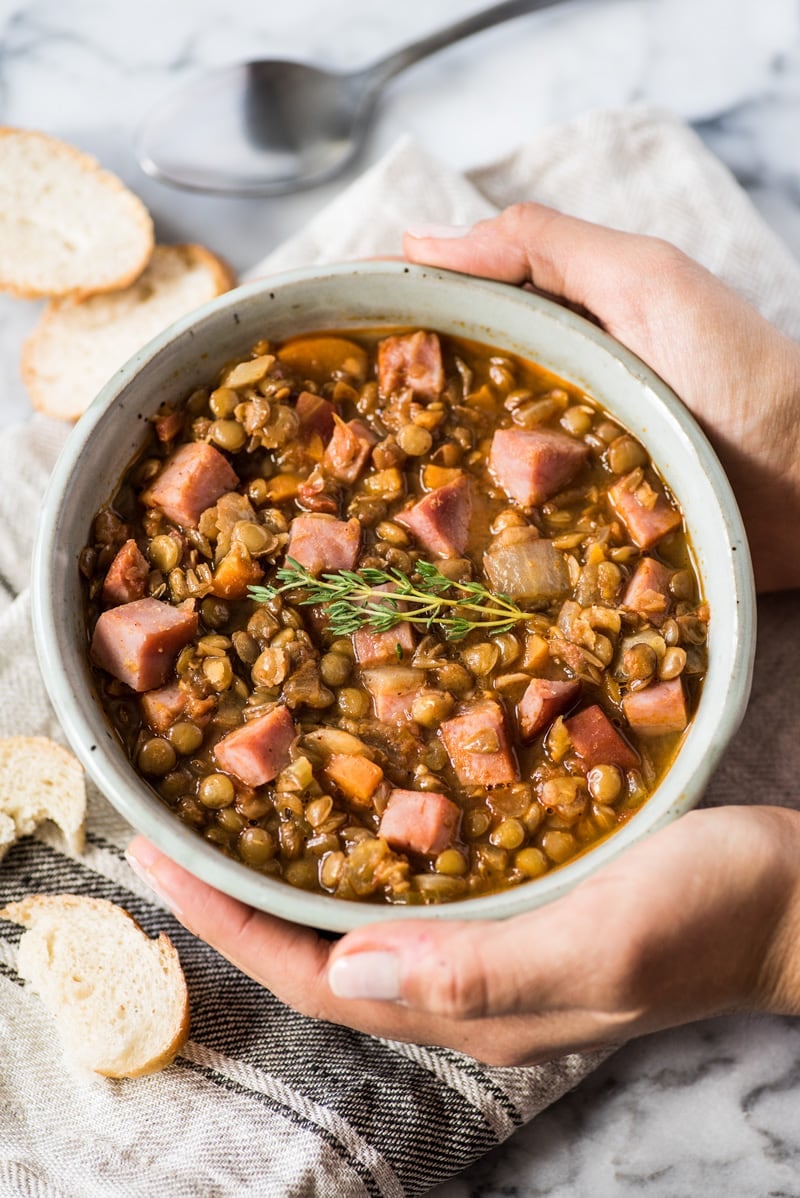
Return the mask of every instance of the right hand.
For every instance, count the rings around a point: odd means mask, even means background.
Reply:
[[[667,242],[592,225],[536,204],[519,204],[454,236],[405,235],[405,255],[412,261],[517,284],[528,284],[586,310],[611,334],[651,366],[680,396],[707,432],[731,480],[748,531],[757,585],[762,592],[800,585],[799,531],[800,525],[800,347],[776,329],[725,284]]]

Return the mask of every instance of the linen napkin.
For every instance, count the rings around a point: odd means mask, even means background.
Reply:
[[[151,935],[163,929],[173,937],[186,971],[192,1000],[192,1038],[174,1064],[158,1076],[114,1082],[75,1073],[62,1063],[49,1017],[15,972],[18,930],[0,923],[0,1198],[76,1196],[228,1196],[413,1198],[467,1166],[577,1084],[605,1056],[601,1053],[577,1054],[531,1069],[489,1069],[458,1053],[379,1040],[296,1015],[181,928],[130,871],[121,854],[132,831],[91,786],[87,848],[80,860],[66,856],[58,834],[47,829],[15,846],[0,866],[0,904],[32,892],[74,891],[124,904]],[[305,230],[253,268],[253,275],[316,262],[399,252],[402,231],[409,222],[471,223],[518,199],[539,199],[590,219],[671,239],[737,287],[788,333],[800,337],[800,268],[759,217],[728,172],[689,130],[664,113],[628,110],[596,113],[539,134],[511,157],[461,177],[433,160],[417,145],[406,139],[314,219]],[[33,654],[27,582],[35,512],[66,429],[39,417],[3,435],[0,452],[0,733],[62,737]],[[753,700],[742,730],[709,788],[709,802],[794,802],[800,751],[795,733],[800,694],[796,596],[761,603],[762,630]],[[773,751],[764,754],[765,728]]]

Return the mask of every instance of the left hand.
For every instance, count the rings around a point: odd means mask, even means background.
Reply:
[[[134,866],[186,926],[288,1005],[305,1014],[382,1037],[451,1047],[494,1065],[522,1065],[736,1009],[800,1014],[800,813],[782,808],[727,808],[693,812],[639,844],[557,902],[503,922],[400,921],[366,926],[332,944],[310,930],[258,912],[206,885],[137,836],[128,849]]]

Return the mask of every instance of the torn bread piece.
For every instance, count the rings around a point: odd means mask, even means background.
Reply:
[[[107,381],[135,352],[179,318],[231,288],[236,280],[225,263],[200,245],[156,246],[149,265],[133,285],[115,293],[92,296],[81,301],[57,300],[48,305],[37,327],[25,343],[22,358],[22,376],[34,406],[54,418],[77,420]]]
[[[144,204],[115,175],[102,169],[95,159],[64,142],[37,131],[0,126],[0,288],[24,297],[83,295],[119,289],[137,278],[149,261],[154,245],[153,222]]]
[[[19,944],[18,969],[54,1018],[67,1060],[110,1078],[134,1077],[155,1072],[170,1064],[189,1036],[189,1003],[186,982],[176,949],[164,933],[151,940],[127,912],[109,901],[68,894],[30,896],[0,910],[0,916],[27,929]]]
[[[21,736],[0,739],[0,818],[0,858],[15,839],[32,834],[41,823],[50,819],[61,829],[70,852],[77,854],[83,853],[86,804],[84,771],[77,759],[60,745],[46,738]],[[11,820],[16,834],[11,840],[7,839],[8,828],[5,820]]]

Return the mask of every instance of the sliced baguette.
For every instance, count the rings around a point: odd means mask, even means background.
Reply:
[[[102,169],[94,158],[57,139],[36,131],[0,127],[0,288],[24,297],[83,295],[125,287],[141,273],[150,258],[154,243],[153,223],[143,203],[116,176]]]
[[[54,1018],[68,1060],[108,1077],[134,1077],[158,1071],[170,1063],[188,1038],[189,1020],[188,990],[177,952],[164,932],[151,940],[127,912],[109,901],[68,894],[31,896],[0,910],[0,916],[28,929],[19,944],[18,969]]]
[[[63,300],[51,302],[23,348],[22,376],[35,407],[53,417],[72,420],[80,416],[101,388],[128,358],[175,320],[229,289],[235,281],[228,267],[210,251],[199,245],[156,246],[150,263],[136,282],[120,292],[93,296],[78,302]]]
[[[84,771],[76,758],[61,746],[45,738],[33,737],[11,737],[0,740],[0,813],[13,822],[16,838],[31,835],[42,822],[51,820],[60,828],[71,852],[78,854],[83,851],[86,802]]]

